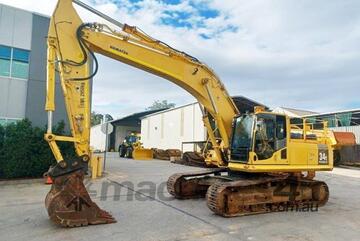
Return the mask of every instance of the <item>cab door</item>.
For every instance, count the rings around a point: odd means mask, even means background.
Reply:
[[[267,113],[257,114],[257,117],[254,137],[254,150],[255,156],[253,157],[254,161],[254,164],[287,164],[287,138],[286,117],[282,115],[278,115]]]

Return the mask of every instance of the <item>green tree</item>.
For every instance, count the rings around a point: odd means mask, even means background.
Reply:
[[[4,176],[3,171],[3,167],[4,159],[3,154],[4,156],[4,147],[5,130],[3,126],[1,124],[0,127],[0,178]]]
[[[175,107],[175,103],[168,103],[168,101],[167,100],[163,100],[161,101],[157,100],[155,101],[154,101],[152,105],[146,108],[146,110],[155,110],[167,108],[173,108]]]
[[[92,111],[91,114],[91,126],[94,126],[99,124],[103,121],[104,117],[105,116],[103,114],[97,113],[94,111]],[[113,118],[110,114],[106,114],[105,117],[106,115],[106,121],[110,121],[114,119]]]

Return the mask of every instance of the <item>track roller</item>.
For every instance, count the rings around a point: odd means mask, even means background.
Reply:
[[[239,180],[231,182],[216,183],[210,186],[206,194],[208,208],[216,214],[226,217],[240,216],[279,211],[288,211],[307,210],[320,207],[326,204],[329,196],[328,186],[324,182],[312,180],[300,179],[300,180],[289,178],[284,179],[280,177],[263,177],[253,180]]]

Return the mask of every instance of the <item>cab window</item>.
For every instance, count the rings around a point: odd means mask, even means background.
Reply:
[[[255,132],[255,152],[257,155],[259,160],[263,160],[271,158],[275,152],[286,147],[286,118],[283,116],[279,116],[268,114],[259,114],[257,117]]]

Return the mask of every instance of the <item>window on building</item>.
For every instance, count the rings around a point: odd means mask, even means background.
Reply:
[[[11,48],[5,46],[1,46],[0,44],[0,76],[10,77],[10,72],[11,54]]]
[[[0,125],[5,126],[6,124],[6,119],[2,118],[0,118]]]
[[[0,125],[5,126],[10,124],[15,123],[21,120],[22,119],[14,118],[0,118]]]
[[[353,112],[352,115],[351,122],[351,126],[356,126],[360,125],[360,112],[356,111],[358,112]]]
[[[0,45],[0,76],[11,77],[15,78],[26,79],[28,78],[29,64],[29,51],[15,48],[12,48]]]
[[[12,67],[12,71],[11,75],[12,77],[25,79],[28,78],[29,60],[29,51],[18,49],[14,48],[13,50]]]
[[[338,125],[338,121],[335,115],[331,115],[327,116],[321,117],[322,120],[327,122],[328,123],[328,127],[330,128],[337,127]]]
[[[340,123],[340,126],[351,126],[352,113],[350,111],[349,113],[345,113],[337,114],[336,116]]]

